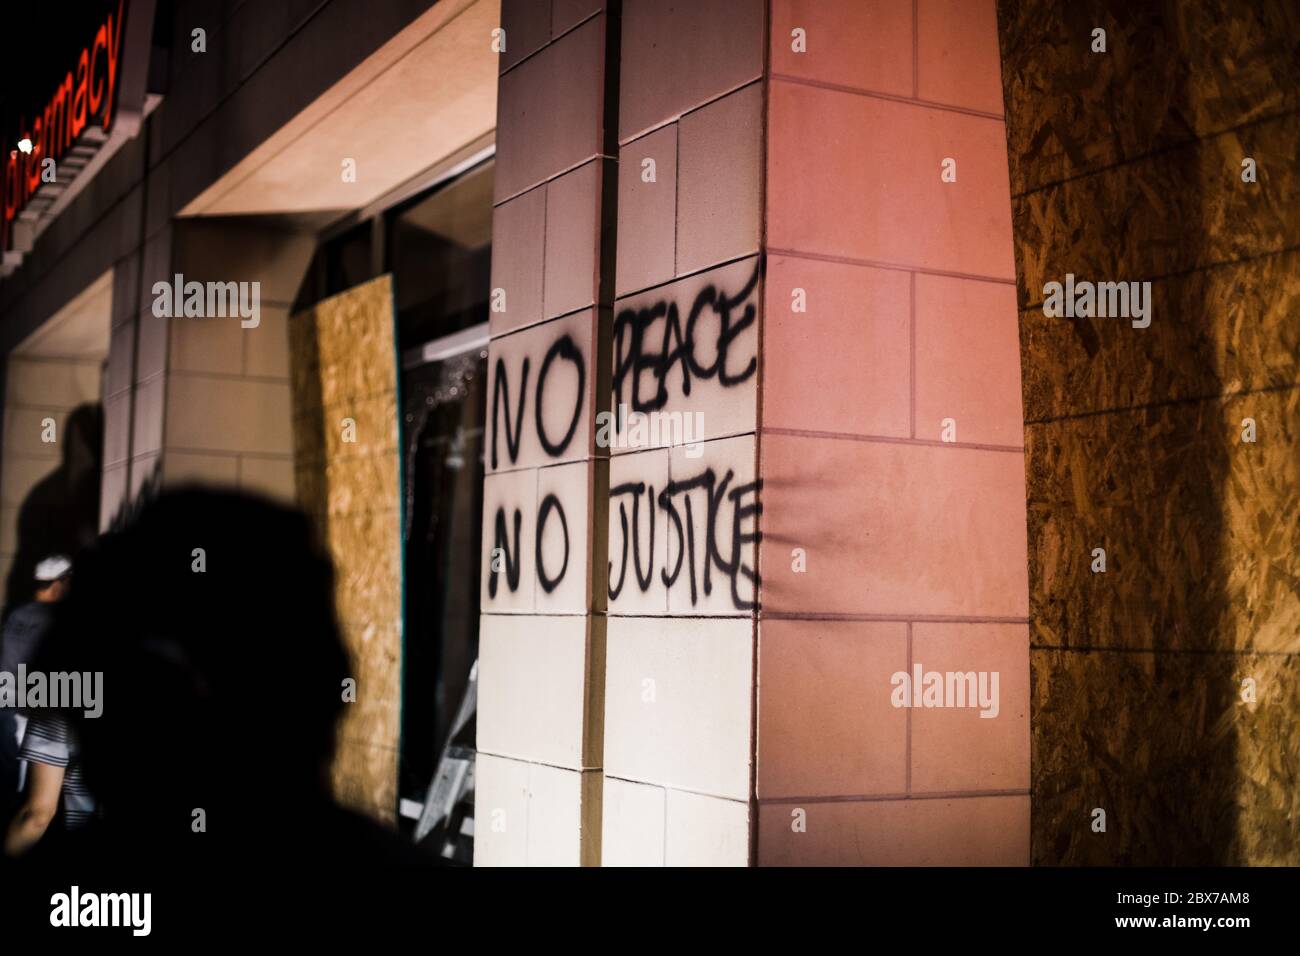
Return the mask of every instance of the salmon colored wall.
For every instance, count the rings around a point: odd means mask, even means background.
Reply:
[[[757,736],[758,862],[763,865],[1026,864],[1029,858],[1029,687],[1023,431],[1009,189],[994,1],[772,0],[767,125],[765,326],[762,353],[760,473],[763,485]],[[994,719],[968,708],[899,708],[891,700],[891,676],[918,663],[927,671],[999,672],[1000,707]],[[956,159],[956,182],[941,181],[944,159]],[[943,434],[943,419],[953,419],[956,436]],[[807,51],[792,49],[800,29]],[[801,289],[807,311],[794,310]]]

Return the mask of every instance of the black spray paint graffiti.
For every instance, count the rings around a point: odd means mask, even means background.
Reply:
[[[549,594],[563,581],[568,569],[570,545],[568,524],[563,505],[554,493],[544,496],[537,513],[534,557],[537,580],[544,591]],[[500,575],[504,573],[509,591],[513,593],[518,590],[521,575],[522,547],[521,543],[522,511],[518,508],[513,509],[513,541],[512,545],[504,506],[499,506],[495,512],[493,541],[488,570],[488,590],[490,598],[495,598],[499,588]],[[543,555],[543,544],[547,527],[553,515],[558,520],[563,542],[563,558],[557,571],[552,575],[546,566]]]
[[[662,490],[638,480],[611,487],[610,521],[621,529],[621,546],[611,545],[608,595],[613,603],[632,580],[641,593],[649,592],[656,572],[665,588],[688,588],[692,608],[711,595],[721,576],[729,582],[731,604],[739,611],[753,610],[759,581],[754,559],[757,531],[759,481],[739,484],[730,468],[721,476],[709,467],[689,479],[670,481]],[[638,308],[625,308],[617,314],[612,331],[614,359],[612,385],[614,407],[648,414],[664,408],[676,392],[689,398],[693,382],[714,381],[728,389],[752,379],[758,367],[755,353],[737,357],[745,331],[755,324],[757,312],[758,263],[735,295],[709,283],[696,294],[683,319],[677,303],[666,299]],[[656,513],[665,515],[667,538],[663,568],[654,568]],[[642,510],[648,515],[648,541],[642,541]]]
[[[629,550],[631,554],[636,587],[645,594],[653,583],[654,528],[656,507],[666,513],[676,542],[676,561],[660,569],[660,580],[671,590],[685,569],[693,608],[698,604],[701,592],[706,597],[712,594],[715,572],[728,579],[733,607],[743,611],[754,610],[755,602],[741,592],[741,580],[748,581],[747,594],[757,594],[759,579],[756,569],[744,561],[747,549],[758,542],[757,519],[762,510],[758,498],[761,480],[730,487],[735,475],[729,468],[720,481],[713,468],[708,468],[691,479],[671,482],[656,495],[654,487],[642,482],[627,482],[611,488],[611,505],[617,500],[622,545],[617,549],[611,548],[611,556],[618,553],[618,572],[612,559],[609,566],[609,600],[616,601],[627,583]],[[643,496],[649,517],[649,537],[643,569],[640,514]],[[690,492],[698,490],[704,491],[703,530],[697,531],[696,515]],[[730,531],[730,547],[723,554],[718,521],[722,520]],[[701,566],[697,567],[697,533],[704,536]],[[632,501],[629,521],[628,498]],[[730,504],[729,514],[723,502]]]
[[[712,283],[699,291],[691,306],[683,327],[677,303],[662,300],[640,309],[626,308],[619,312],[613,326],[613,391],[615,408],[627,403],[635,412],[649,412],[663,408],[669,398],[668,379],[675,365],[680,365],[682,395],[690,396],[692,376],[701,380],[716,379],[724,387],[738,386],[756,373],[757,356],[750,356],[748,363],[736,370],[728,370],[729,351],[740,335],[756,321],[757,304],[747,301],[754,295],[758,280],[758,263],[740,292],[731,297]],[[717,337],[712,343],[714,357],[710,365],[701,364],[697,355],[697,330],[707,310],[711,310],[717,321]],[[648,372],[658,385],[650,396],[642,395],[641,379]],[[665,319],[661,341],[655,342],[647,333],[660,318]]]
[[[558,498],[553,494],[548,494],[542,501],[538,511],[535,553],[535,563],[538,582],[546,593],[551,593],[564,577],[567,571],[569,556],[569,532],[564,510]],[[557,574],[553,578],[548,574],[543,562],[543,542],[547,521],[553,510],[561,524],[564,547],[563,561]]]
[[[496,512],[493,545],[490,555],[488,575],[488,589],[490,597],[495,598],[499,584],[499,574],[502,570],[506,573],[507,586],[511,592],[517,591],[520,579],[522,552],[520,545],[522,514],[516,507],[513,517],[515,546],[511,549],[506,523],[506,513],[504,507],[498,507]]]
[[[574,440],[582,414],[587,380],[586,359],[572,336],[566,333],[553,340],[542,359],[532,395],[534,428],[539,447],[552,459],[562,456]],[[496,358],[492,391],[492,411],[491,466],[495,471],[502,463],[497,435],[503,435],[508,464],[518,462],[525,428],[525,415],[532,361],[525,355],[521,364],[516,403],[512,409],[511,383],[503,357]],[[548,494],[541,500],[536,514],[534,552],[536,580],[544,592],[552,593],[564,579],[568,569],[570,549],[568,522],[563,505],[556,495]],[[523,554],[521,508],[513,508],[513,542],[511,538],[506,505],[496,508],[487,582],[489,598],[497,597],[502,572],[509,592],[516,592],[520,585]],[[548,382],[554,371],[570,364],[576,375],[576,399],[566,430],[560,435],[548,433],[544,416]],[[563,557],[556,568],[546,567],[543,546],[548,527],[556,529],[562,535]]]
[[[534,400],[534,415],[536,435],[544,451],[552,458],[562,455],[574,438],[582,412],[586,379],[585,361],[581,351],[570,335],[565,334],[555,340],[546,353],[536,382]],[[524,410],[531,364],[528,356],[523,359],[517,406],[512,424],[510,413],[510,386],[504,360],[499,356],[495,362],[492,402],[492,430],[491,465],[494,470],[500,466],[497,435],[504,431],[506,449],[511,463],[517,462],[523,433]],[[547,433],[543,419],[545,389],[548,377],[557,359],[572,363],[577,373],[576,401],[568,427],[562,438],[556,441]]]
[[[649,554],[653,554],[654,517],[659,510],[666,516],[670,540],[676,539],[676,561],[658,570],[665,587],[688,586],[692,607],[711,595],[720,577],[729,581],[731,601],[737,610],[752,610],[759,580],[753,557],[757,531],[759,481],[738,485],[731,469],[721,477],[710,467],[689,480],[674,481],[659,491],[638,481],[610,489],[611,507],[616,500],[623,539],[618,572],[610,561],[609,597],[615,600],[625,587],[629,550],[633,555],[635,585],[644,593],[652,586],[655,571],[649,558],[643,564],[638,514],[644,497],[651,519]],[[757,356],[736,357],[738,340],[757,320],[758,264],[734,296],[711,283],[696,294],[683,322],[677,302],[663,300],[642,308],[627,308],[618,313],[613,324],[613,404],[641,412],[657,411],[669,403],[670,387],[689,397],[693,381],[717,381],[724,389],[740,385],[756,375]],[[574,439],[582,413],[587,373],[583,353],[567,333],[554,340],[545,354],[532,392],[534,425],[539,445],[551,459],[563,455]],[[492,394],[491,469],[516,463],[521,452],[532,363],[526,356],[521,363],[515,402],[504,359],[496,358]],[[563,506],[555,495],[547,495],[538,505],[533,556],[537,580],[544,592],[552,593],[567,574],[569,559],[568,523]],[[519,590],[523,557],[522,510],[497,507],[488,573],[488,598],[496,598],[503,573],[510,593]],[[548,375],[568,362],[577,374],[577,398],[563,436],[549,435],[542,420]],[[563,553],[557,568],[544,566],[543,541],[548,525],[562,533]],[[503,435],[507,462],[501,455],[497,435]],[[644,394],[642,378],[650,375],[649,394]],[[628,498],[633,509],[629,529]]]

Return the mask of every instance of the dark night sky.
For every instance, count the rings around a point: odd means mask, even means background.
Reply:
[[[29,123],[43,107],[67,72],[75,69],[80,50],[90,45],[97,29],[111,10],[115,16],[119,0],[67,0],[61,3],[46,0],[0,3],[0,50],[4,58],[0,68],[0,139],[11,148],[19,136],[20,117]]]

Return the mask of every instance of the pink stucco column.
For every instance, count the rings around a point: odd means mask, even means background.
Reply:
[[[476,863],[647,865],[1026,863],[1028,858],[1028,628],[1022,421],[1009,192],[993,0],[727,0],[519,3],[505,4],[511,45],[500,88],[493,284],[507,306],[493,315],[485,522]]]
[[[1026,864],[1029,838],[1029,689],[1023,427],[1009,186],[994,0],[771,0],[766,136],[766,271],[758,462],[763,495],[756,743],[757,859],[760,864]]]

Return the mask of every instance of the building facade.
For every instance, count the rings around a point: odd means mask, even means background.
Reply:
[[[41,555],[82,546],[160,488],[195,481],[294,501],[313,517],[338,570],[337,606],[358,679],[333,770],[338,798],[394,827],[411,827],[478,660],[473,856],[476,865],[1018,865],[1075,862],[1296,862],[1295,768],[1296,528],[1260,516],[1295,514],[1296,384],[1294,144],[1296,69],[1264,38],[1300,32],[1284,4],[1266,4],[1233,21],[1211,0],[1160,16],[976,0],[449,0],[123,3],[86,23],[86,119],[77,129],[80,66],[46,98],[31,154],[6,140],[0,556],[12,606]],[[1148,280],[1156,290],[1152,326],[1047,317],[1040,288],[1069,272],[1097,280]],[[1186,69],[1236,50],[1239,92]],[[1206,807],[1170,811],[1176,792],[1197,779]],[[1195,446],[1206,482],[1177,482]],[[1152,35],[1171,39],[1169,54],[1138,58]],[[1238,440],[1243,417],[1258,422],[1260,441]],[[1268,691],[1238,706],[1244,677]],[[1263,172],[1249,184],[1237,174],[1249,155]],[[1141,504],[1171,488],[1168,508]]]

